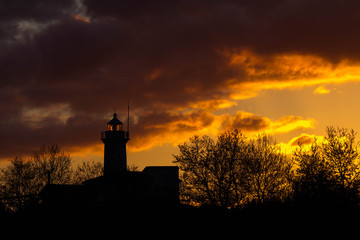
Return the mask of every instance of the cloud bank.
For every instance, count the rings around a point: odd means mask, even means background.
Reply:
[[[0,0],[0,135],[1,147],[0,158],[28,152],[42,144],[53,142],[69,148],[79,148],[98,143],[100,131],[104,129],[114,105],[120,114],[126,112],[127,100],[131,100],[133,137],[129,146],[136,151],[167,142],[176,143],[175,139],[182,139],[190,135],[201,133],[212,133],[232,127],[250,132],[265,131],[278,133],[300,128],[312,128],[313,120],[290,116],[275,120],[241,111],[234,115],[219,114],[215,111],[236,105],[236,100],[253,97],[260,91],[266,89],[279,89],[348,81],[358,81],[360,74],[359,49],[360,29],[359,1],[322,1],[318,0],[292,1],[279,0],[225,1],[148,1],[82,0],[50,1]]]

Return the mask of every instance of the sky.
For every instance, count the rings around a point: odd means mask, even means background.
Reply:
[[[126,123],[128,100],[130,104],[130,140],[128,144],[128,164],[142,167],[154,165],[172,165],[172,154],[177,154],[177,146],[195,135],[217,136],[220,132],[237,128],[250,137],[262,132],[272,134],[284,151],[289,151],[300,141],[306,145],[316,136],[324,136],[326,127],[331,125],[353,129],[360,133],[360,114],[358,110],[360,85],[360,2],[349,0],[221,0],[174,1],[160,0],[101,0],[0,0],[0,164],[16,156],[30,154],[44,144],[57,144],[77,161],[103,161],[103,144],[100,140],[100,132],[106,130],[106,123],[111,120],[115,107],[120,120]]]

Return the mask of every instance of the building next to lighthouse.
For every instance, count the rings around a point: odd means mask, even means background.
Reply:
[[[84,181],[81,185],[71,185],[47,184],[40,193],[40,197],[44,205],[53,206],[68,204],[101,205],[103,204],[108,205],[126,206],[130,204],[143,205],[175,205],[179,204],[179,169],[175,166],[149,166],[144,168],[141,172],[127,170],[127,163],[126,145],[129,140],[129,124],[125,130],[124,125],[117,117],[117,113],[113,113],[113,119],[108,122],[106,131],[101,132],[101,139],[104,144],[104,175]]]

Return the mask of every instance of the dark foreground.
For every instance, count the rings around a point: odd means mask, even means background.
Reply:
[[[13,235],[24,234],[24,228],[28,233],[41,234],[45,231],[52,237],[58,236],[73,236],[75,233],[82,237],[89,236],[105,236],[113,234],[120,235],[124,234],[132,236],[162,236],[168,234],[171,238],[183,236],[191,237],[194,233],[200,236],[211,236],[215,234],[245,236],[244,234],[260,237],[281,235],[291,237],[310,234],[320,234],[330,236],[341,232],[342,239],[347,234],[360,229],[360,209],[356,206],[319,204],[304,204],[300,206],[291,204],[275,204],[264,206],[251,206],[241,210],[230,210],[204,207],[196,208],[183,205],[177,206],[151,206],[143,207],[127,206],[123,207],[95,206],[90,207],[76,206],[39,207],[9,214],[3,213],[0,219],[3,232],[10,229],[7,227],[14,227],[18,230],[12,232]]]

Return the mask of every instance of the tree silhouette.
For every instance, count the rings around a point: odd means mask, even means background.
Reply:
[[[26,161],[21,157],[17,157],[12,160],[7,168],[1,170],[0,175],[1,195],[2,199],[1,203],[3,208],[13,211],[17,211],[25,207],[27,199],[22,197],[30,195],[37,193],[38,189],[38,185],[35,180],[35,175],[33,170],[33,166],[32,162]]]
[[[288,197],[291,190],[291,182],[293,177],[292,164],[284,153],[283,155],[273,138],[265,134],[260,134],[256,139],[249,142],[247,146],[248,151],[246,152],[245,157],[244,166],[246,179],[247,191],[251,199],[258,203],[264,203],[270,200],[276,199],[280,200]]]
[[[241,132],[235,131],[233,132],[226,132],[219,135],[217,142],[207,136],[200,137],[194,136],[188,140],[190,141],[178,146],[180,151],[179,155],[174,155],[175,162],[179,167],[182,172],[181,195],[183,201],[195,205],[206,205],[226,207],[234,207],[239,205],[243,199],[244,195],[241,180],[238,175],[240,170],[240,163],[245,144],[244,145],[245,138]]]
[[[33,166],[35,173],[36,180],[39,186],[37,191],[40,191],[47,183],[52,184],[67,184],[71,183],[72,179],[72,160],[69,154],[61,151],[58,145],[54,144],[55,145],[42,146],[39,151],[33,154],[30,159],[34,166]]]
[[[313,201],[315,200],[322,201],[322,199],[327,197],[328,193],[332,192],[334,187],[335,182],[332,180],[330,167],[323,155],[322,149],[321,145],[316,138],[312,143],[309,149],[305,149],[304,146],[301,146],[293,152],[293,158],[294,162],[298,165],[296,172],[296,176],[294,180],[294,196],[296,200],[301,201]]]
[[[352,202],[357,201],[359,192],[360,171],[358,159],[358,144],[355,140],[355,131],[342,128],[336,128],[331,126],[326,128],[326,135],[321,143],[316,139],[307,150],[301,145],[293,154],[293,160],[297,163],[298,167],[296,171],[296,178],[294,181],[294,194],[296,200],[303,200],[317,202]]]
[[[196,205],[207,205],[218,206],[228,208],[240,208],[246,203],[254,201],[260,203],[274,199],[281,199],[289,195],[292,176],[292,164],[280,150],[272,138],[264,134],[259,136],[254,140],[246,141],[246,136],[237,130],[220,133],[216,141],[207,136],[199,137],[197,136],[190,138],[189,142],[179,145],[180,154],[174,156],[175,162],[179,167],[182,172],[182,181],[181,192],[186,202]]]
[[[355,139],[356,134],[353,129],[349,130],[344,128],[336,128],[331,126],[326,129],[327,133],[325,140],[322,147],[326,161],[327,161],[332,172],[332,178],[339,184],[344,188],[351,189],[359,187],[360,174],[360,170],[358,162],[358,158],[359,154],[357,150],[359,146]]]
[[[60,149],[57,145],[41,146],[40,151],[33,153],[29,158],[17,157],[11,161],[8,166],[0,171],[0,181],[2,200],[2,204],[8,209],[12,211],[17,211],[25,207],[30,202],[34,201],[37,195],[47,183],[64,184],[71,183],[72,177],[72,171],[70,155],[60,150]]]
[[[215,139],[208,136],[194,136],[179,147],[179,153],[174,156],[174,163],[178,165],[181,171],[180,195],[182,203],[198,206],[214,206],[226,209],[242,209],[248,206],[270,206],[274,200],[278,203],[291,203],[291,206],[319,206],[332,207],[341,205],[354,207],[358,206],[360,185],[359,144],[356,140],[355,130],[331,127],[326,128],[325,138],[317,138],[308,147],[300,145],[293,153],[291,157],[282,153],[280,147],[272,137],[266,134],[259,134],[256,138],[249,139],[239,130],[226,131],[221,133]],[[26,208],[37,201],[37,195],[46,184],[81,184],[83,181],[103,175],[104,167],[102,163],[88,162],[83,163],[73,170],[71,157],[56,145],[42,146],[40,150],[27,157],[15,157],[8,166],[0,170],[0,212],[9,211],[18,211]],[[129,170],[137,170],[133,165]]]
[[[84,163],[80,164],[74,172],[72,182],[74,184],[80,184],[84,181],[89,180],[89,179],[101,176],[104,174],[104,167],[103,163],[97,162],[82,162]]]
[[[214,164],[214,174],[218,183],[216,186],[218,189],[221,206],[233,208],[237,208],[241,206],[246,199],[246,190],[244,187],[244,183],[245,179],[242,174],[245,171],[243,170],[244,154],[247,150],[246,137],[241,131],[235,130],[233,131],[227,131],[220,134],[213,149],[214,159],[216,159],[216,164]]]

